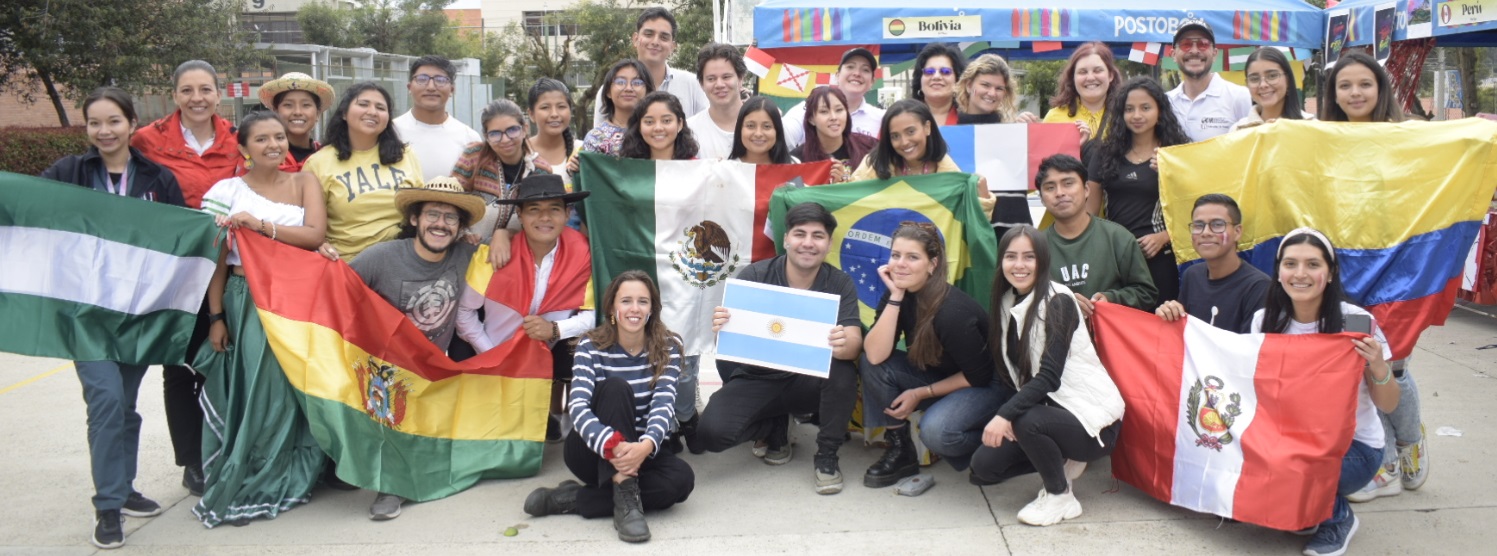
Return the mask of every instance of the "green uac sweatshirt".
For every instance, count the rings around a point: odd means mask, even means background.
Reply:
[[[1087,228],[1074,239],[1064,239],[1052,225],[1045,232],[1051,253],[1050,272],[1054,281],[1062,283],[1075,292],[1090,297],[1099,292],[1105,294],[1109,301],[1148,311],[1155,309],[1158,292],[1152,280],[1141,249],[1132,234],[1120,225],[1100,218],[1091,217]]]

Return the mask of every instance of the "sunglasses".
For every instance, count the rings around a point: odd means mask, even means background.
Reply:
[[[1213,44],[1210,40],[1202,38],[1183,39],[1176,45],[1179,50],[1187,52],[1194,51],[1206,51],[1212,48]]]
[[[948,67],[927,67],[922,69],[923,75],[930,76],[937,75],[937,72],[944,76],[949,76],[954,73],[952,68]]]

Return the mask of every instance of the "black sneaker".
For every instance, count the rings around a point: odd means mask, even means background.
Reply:
[[[132,491],[128,497],[120,511],[123,515],[134,517],[150,517],[158,515],[163,512],[163,508],[156,502],[145,497],[139,492]]]
[[[123,546],[125,539],[123,528],[123,518],[119,510],[104,510],[96,512],[96,523],[95,530],[91,539],[92,544],[101,549],[112,549]]]

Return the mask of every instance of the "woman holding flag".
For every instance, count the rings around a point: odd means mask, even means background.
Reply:
[[[1047,527],[1083,513],[1070,485],[1084,471],[1087,463],[1109,455],[1116,444],[1125,407],[1121,394],[1102,365],[1088,332],[1082,325],[1084,318],[1068,287],[1050,280],[1050,255],[1045,235],[1029,225],[1008,230],[1000,240],[1001,272],[994,280],[989,344],[993,349],[996,371],[1005,387],[1018,392],[1004,403],[983,430],[983,444],[972,456],[971,481],[987,486],[1037,469],[1045,484],[1038,497],[1017,513],[1020,522]]]
[[[877,145],[861,162],[851,176],[850,181],[878,179],[886,180],[899,176],[920,175],[943,172],[962,172],[949,155],[946,143],[942,137],[935,119],[929,107],[920,101],[905,99],[896,102],[885,112]],[[985,215],[991,218],[994,207],[994,198],[986,186],[986,178],[978,178],[977,193]]]
[[[222,252],[208,292],[210,349],[199,350],[193,367],[206,377],[200,401],[205,411],[204,441],[206,489],[192,512],[209,528],[225,523],[242,526],[254,518],[274,518],[281,512],[306,501],[322,470],[325,455],[313,436],[292,387],[270,346],[246,281],[237,243]],[[286,125],[274,112],[253,112],[238,125],[238,149],[246,159],[247,173],[218,182],[204,197],[203,212],[213,215],[219,226],[249,231],[309,251],[323,244],[326,219],[321,187],[310,174],[284,171],[285,160],[291,156]]]
[[[1420,488],[1428,477],[1427,441],[1423,424],[1417,384],[1409,371],[1406,358],[1390,362],[1393,374],[1400,388],[1401,395],[1396,410],[1380,412],[1385,435],[1395,439],[1384,447],[1383,465],[1375,477],[1360,490],[1347,497],[1353,502],[1363,502]],[[1344,54],[1327,77],[1325,90],[1334,96],[1334,102],[1321,102],[1321,119],[1325,121],[1350,122],[1402,122],[1402,112],[1396,102],[1387,72],[1369,56],[1359,51]]]
[[[1298,228],[1285,235],[1278,248],[1275,263],[1279,287],[1269,288],[1264,308],[1254,315],[1251,332],[1296,334],[1360,332],[1365,336],[1350,340],[1355,350],[1367,361],[1358,390],[1355,425],[1352,442],[1343,460],[1332,516],[1317,526],[1302,533],[1313,535],[1303,552],[1310,556],[1343,555],[1360,524],[1346,498],[1368,483],[1380,471],[1386,437],[1378,412],[1392,413],[1400,402],[1400,386],[1387,359],[1392,356],[1385,338],[1370,312],[1342,300],[1344,296],[1337,256],[1330,239],[1312,228]]]
[[[1008,390],[999,391],[987,339],[989,322],[986,310],[966,293],[948,284],[946,250],[936,227],[928,222],[903,222],[892,234],[889,263],[878,268],[878,274],[888,291],[878,305],[875,321],[864,342],[864,359],[860,362],[865,408],[865,431],[883,427],[888,447],[883,456],[865,472],[864,485],[871,488],[887,487],[919,473],[919,461],[910,432],[908,417],[919,408],[925,412],[920,422],[920,435],[925,446],[959,470],[966,469],[973,453],[982,442],[983,425],[1011,395]],[[931,483],[915,479],[907,491],[918,493]],[[908,351],[896,349],[902,339]]]
[[[686,500],[694,488],[694,473],[687,463],[662,446],[674,418],[676,389],[682,362],[681,337],[667,329],[661,319],[662,302],[658,288],[646,273],[631,269],[616,276],[605,291],[601,305],[608,316],[579,342],[576,351],[568,407],[575,429],[565,443],[564,458],[568,468],[583,484],[568,480],[553,488],[538,488],[524,502],[524,512],[536,516],[576,513],[587,519],[612,515],[620,540],[643,543],[651,537],[643,512],[662,510]]]
[[[141,422],[136,406],[139,388],[147,369],[147,365],[129,365],[111,361],[75,361],[74,366],[80,382],[87,411],[88,444],[95,494],[92,499],[96,512],[96,525],[90,541],[99,548],[116,548],[124,544],[123,515],[138,517],[156,516],[163,511],[159,504],[134,490]],[[62,158],[42,173],[41,177],[85,187],[107,193],[181,206],[185,203],[173,173],[148,159],[130,145],[137,123],[137,116],[129,94],[115,87],[104,87],[94,91],[84,100],[82,108],[86,121],[86,133],[90,146],[87,152]]]
[[[1099,137],[1106,136],[1106,131],[1102,126],[1109,98],[1122,84],[1121,73],[1116,66],[1115,59],[1110,49],[1104,42],[1090,42],[1077,47],[1058,76],[1057,94],[1049,100],[1051,108],[1043,119],[1043,123],[1061,123],[1074,122],[1080,132],[1082,144],[1093,137],[1093,133],[1100,133]]]
[[[655,87],[643,62],[633,58],[617,61],[605,75],[602,83],[605,88],[602,103],[601,112],[605,119],[594,123],[594,128],[585,135],[580,150],[619,156],[624,136],[636,110],[641,107],[641,98],[655,91]],[[577,162],[573,159],[568,162],[567,170],[573,173],[577,171]]]
[[[691,131],[685,124],[684,111],[680,102],[673,94],[663,90],[650,93],[640,100],[634,112],[630,115],[618,155],[624,158],[652,160],[693,160],[697,157],[698,145]]]
[[[846,182],[852,168],[859,164],[878,143],[876,138],[852,131],[851,116],[847,109],[847,97],[838,87],[817,87],[811,92],[806,102],[805,116],[803,122],[804,129],[810,131],[805,138],[805,142],[791,152],[792,156],[804,162],[813,162],[830,159],[836,160],[832,172],[833,182]]]

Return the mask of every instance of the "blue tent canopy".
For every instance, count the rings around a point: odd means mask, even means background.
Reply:
[[[1320,48],[1324,32],[1324,12],[1300,0],[1137,0],[1127,3],[1116,0],[1071,0],[1056,8],[1037,8],[1034,0],[944,0],[939,7],[908,7],[891,0],[769,0],[754,9],[754,36],[760,48],[867,44],[914,45],[937,41],[1006,43],[1048,41],[1071,43],[1093,41],[1112,43],[1171,42],[1178,21],[1193,16],[1203,19],[1212,27],[1218,43],[1226,45],[1266,45],[1305,48]]]

